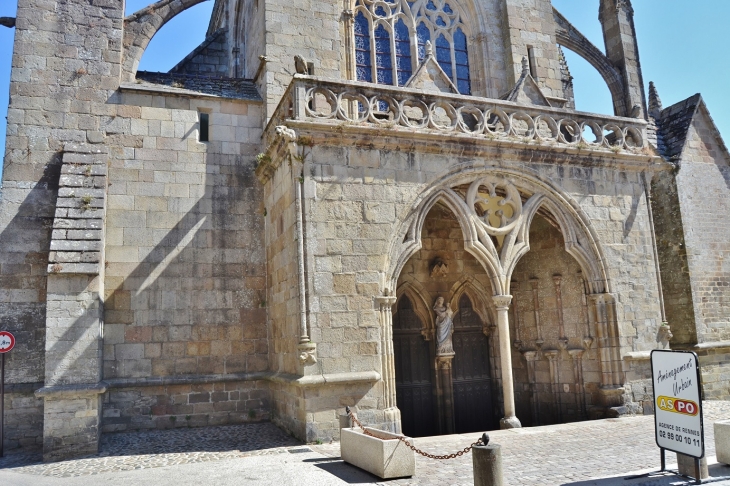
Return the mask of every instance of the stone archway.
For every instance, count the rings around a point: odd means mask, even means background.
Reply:
[[[170,20],[182,12],[196,5],[209,0],[160,0],[128,16],[124,20],[123,54],[122,65],[122,81],[133,81],[143,54],[154,35]]]
[[[393,317],[393,334],[396,394],[404,434],[415,435],[476,432],[495,428],[498,418],[494,413],[499,403],[493,379],[496,373],[492,335],[494,318],[489,297],[492,293],[488,275],[481,263],[465,250],[461,228],[454,214],[443,204],[437,203],[429,211],[424,221],[422,236],[423,247],[408,260],[398,279],[395,310]],[[453,310],[451,321],[453,325],[452,351],[439,352],[437,317],[438,298],[444,298],[444,305]],[[436,426],[431,430],[423,424],[425,410],[432,414],[432,421]],[[431,391],[431,399],[427,400],[423,392],[427,389]],[[428,357],[423,356],[428,349]]]
[[[478,261],[486,272],[494,306],[499,339],[499,355],[504,413],[500,426],[506,428],[522,426],[516,416],[512,370],[512,346],[508,313],[513,299],[510,293],[512,275],[517,264],[530,248],[529,230],[533,219],[539,211],[552,215],[552,220],[562,235],[564,250],[579,264],[588,294],[588,320],[596,330],[596,341],[599,358],[602,390],[606,390],[603,406],[612,406],[616,390],[622,385],[618,345],[618,330],[608,276],[598,241],[588,219],[578,204],[551,182],[529,172],[503,168],[494,168],[490,170],[471,169],[448,175],[423,192],[392,241],[384,273],[384,289],[395,288],[397,281],[409,259],[423,248],[422,234],[427,215],[437,203],[453,213],[463,236],[464,249]],[[394,376],[385,374],[384,379],[394,380]]]

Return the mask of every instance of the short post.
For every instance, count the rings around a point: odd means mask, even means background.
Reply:
[[[698,485],[703,479],[709,478],[709,474],[706,455],[700,459],[680,453],[677,453],[678,471],[680,475],[692,477],[696,480]]]
[[[483,445],[474,445],[472,449],[474,480],[474,486],[503,486],[503,474],[501,448],[500,444],[489,444],[489,437],[484,433],[482,440]]]

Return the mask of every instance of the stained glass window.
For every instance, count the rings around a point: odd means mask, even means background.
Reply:
[[[425,59],[425,45],[428,40],[433,43],[433,52],[439,65],[462,94],[471,94],[466,28],[462,19],[463,15],[454,0],[357,0],[355,5],[354,34],[356,74],[358,80],[401,86],[405,85],[416,69]]]
[[[371,49],[370,44],[370,28],[368,20],[361,11],[355,17],[354,22],[355,44],[355,59],[356,63],[357,79],[363,81],[372,82],[372,77],[371,58],[370,53]]]

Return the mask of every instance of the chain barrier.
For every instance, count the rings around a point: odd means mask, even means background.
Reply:
[[[483,436],[469,446],[455,453],[444,455],[435,455],[421,450],[417,448],[403,436],[397,436],[396,438],[412,450],[418,454],[431,459],[443,460],[452,459],[459,457],[471,451],[474,446],[483,445],[489,440],[487,434],[484,434]],[[376,438],[383,440],[381,438],[367,430],[348,407],[346,407],[346,412],[354,424],[356,424],[362,430],[364,434]]]

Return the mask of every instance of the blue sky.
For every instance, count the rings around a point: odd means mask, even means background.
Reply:
[[[665,108],[698,92],[702,94],[721,133],[730,138],[730,96],[725,88],[730,78],[730,38],[725,33],[727,19],[730,18],[730,0],[634,0],[635,22],[645,85],[648,90],[648,82],[654,80]],[[210,0],[194,7],[171,20],[153,39],[142,60],[141,70],[167,71],[199,44],[204,38],[213,4]],[[612,114],[611,99],[606,85],[596,71],[586,62],[566,49],[566,56],[574,80],[577,110]],[[553,5],[590,40],[600,48],[604,47],[598,16],[598,0],[553,0]],[[10,71],[14,30],[0,26],[0,147],[4,147]],[[15,16],[17,0],[0,0],[0,16]],[[126,0],[127,15],[149,5],[152,0]]]

